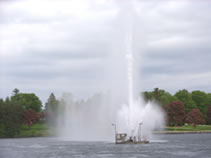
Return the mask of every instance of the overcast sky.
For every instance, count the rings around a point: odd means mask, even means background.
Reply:
[[[123,49],[117,42],[123,33],[124,17],[123,11],[127,12],[127,7],[122,7],[124,1],[112,0],[33,0],[0,1],[0,3],[0,98],[4,98],[11,95],[14,88],[18,88],[22,92],[31,92],[36,93],[44,103],[52,91],[59,97],[64,92],[71,92],[77,97],[83,97],[90,96],[97,92],[106,89],[107,69],[111,69],[116,65],[109,65],[108,59],[112,57],[113,52]],[[180,89],[197,90],[202,90],[211,93],[211,21],[211,1],[206,0],[134,0],[132,6],[135,14],[134,19],[134,32],[136,47],[136,51],[141,55],[140,65],[138,73],[141,77],[142,91],[147,90],[152,90],[155,86],[173,93]],[[123,58],[126,55],[122,53]],[[117,57],[116,63],[119,62]]]

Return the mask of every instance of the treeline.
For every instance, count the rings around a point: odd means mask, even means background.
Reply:
[[[91,109],[95,109],[94,105],[98,105],[102,104],[102,100],[103,96],[99,94],[95,95],[84,102],[83,100],[73,102],[72,95],[67,93],[65,94],[58,100],[52,92],[44,106],[42,104],[39,98],[33,93],[20,93],[19,89],[14,89],[12,96],[5,99],[0,99],[0,137],[14,137],[18,136],[20,132],[23,125],[28,126],[30,129],[32,125],[36,123],[44,123],[48,122],[49,125],[55,126],[58,122],[58,117],[67,115],[66,114],[65,104],[73,104],[76,110],[83,106],[84,112]],[[153,91],[140,93],[144,96],[145,101],[156,101],[163,108],[166,113],[168,125],[171,126],[181,126],[186,123],[195,125],[200,124],[207,124],[211,125],[211,93],[206,93],[202,91],[194,91],[190,92],[186,90],[180,90],[173,95],[161,89],[155,88]],[[65,121],[60,118],[61,123]]]
[[[159,103],[165,111],[166,113],[168,125],[173,126],[183,125],[186,123],[195,125],[200,124],[211,124],[211,93],[206,93],[202,91],[194,91],[190,92],[186,89],[180,90],[173,95],[166,91],[156,88],[152,91],[148,92],[143,92],[142,94],[144,97],[145,101],[155,101]]]
[[[8,97],[7,96],[5,100],[0,98],[0,138],[15,137],[19,137],[20,134],[23,127],[27,126],[30,130],[31,126],[38,123],[47,124],[51,127],[56,127],[59,119],[60,123],[64,122],[65,121],[63,115],[64,117],[65,109],[66,111],[65,106],[67,103],[71,105],[72,99],[73,101],[72,96],[70,93],[66,93],[60,98],[62,99],[57,99],[53,93],[51,93],[47,101],[43,106],[42,103],[38,96],[37,96],[33,93],[20,93],[21,92],[17,89],[13,89],[12,96]],[[82,102],[83,104],[83,100],[73,103],[76,105],[81,105]]]
[[[18,89],[14,89],[13,94],[11,97],[7,97],[5,100],[1,99],[0,100],[0,137],[15,137],[19,135],[21,128],[22,125],[24,124],[30,127],[31,127],[31,125],[37,122],[41,122],[44,121],[44,113],[42,109],[42,104],[40,100],[35,94],[31,93],[20,93]]]

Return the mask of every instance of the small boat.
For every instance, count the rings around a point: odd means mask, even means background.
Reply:
[[[126,133],[116,133],[115,138],[115,143],[118,144],[148,144],[149,142],[149,141],[145,139],[143,140],[139,139],[141,140],[137,140],[135,136],[134,137],[130,137],[128,138]]]

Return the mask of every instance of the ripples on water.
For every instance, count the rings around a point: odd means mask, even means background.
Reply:
[[[96,158],[94,157],[103,158],[142,158],[146,157],[175,158],[184,158],[188,157],[193,158],[211,158],[211,134],[179,134],[175,135],[163,135],[161,140],[152,140],[150,144],[132,145],[115,145],[114,143],[106,142],[80,142],[62,141],[58,139],[54,138],[38,138],[16,139],[0,139],[0,158]]]

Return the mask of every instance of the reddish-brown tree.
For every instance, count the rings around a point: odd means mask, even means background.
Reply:
[[[38,120],[39,122],[40,117],[39,116],[34,110],[30,109],[24,112],[24,124],[29,126],[30,128],[32,124],[37,122]]]
[[[202,114],[198,108],[195,108],[191,110],[187,115],[185,121],[186,123],[191,124],[195,126],[195,125],[204,124],[205,122],[203,119],[203,115]]]
[[[210,125],[211,125],[211,104],[208,108],[207,115],[207,124]]]
[[[185,109],[184,104],[180,101],[176,101],[169,103],[166,107],[165,105],[166,114],[167,112],[168,125],[173,126],[180,126],[184,125],[185,113]]]

